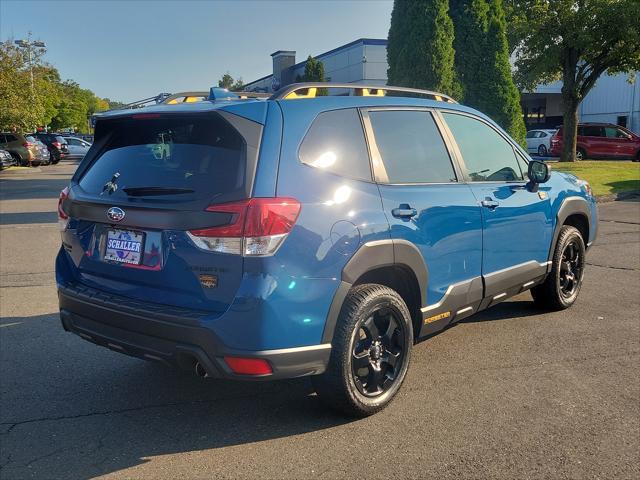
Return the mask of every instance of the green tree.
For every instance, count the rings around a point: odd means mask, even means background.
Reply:
[[[11,129],[15,128],[20,131],[30,130],[41,123],[44,113],[42,95],[37,87],[41,84],[36,69],[41,64],[40,55],[34,52],[33,58],[34,74],[34,89],[32,90],[30,73],[31,65],[28,64],[22,51],[16,47],[11,39],[0,44],[0,129]]]
[[[309,55],[305,63],[304,75],[296,75],[296,82],[326,82],[326,80],[323,62]],[[316,93],[317,96],[324,96],[328,95],[328,90],[324,88],[320,88]]]
[[[507,0],[510,12],[526,12],[526,28],[522,28],[522,20],[515,23],[509,34],[516,42],[514,49],[516,60],[516,80],[522,88],[533,90],[538,85],[561,79],[563,83],[561,92],[563,108],[563,148],[561,161],[575,161],[576,142],[579,105],[603,73],[627,73],[640,69],[640,2],[636,0]]]
[[[452,3],[451,13],[455,27],[455,62],[457,74],[461,83],[464,103],[485,113],[491,117],[521,144],[525,144],[526,131],[520,103],[520,95],[512,76],[506,32],[506,23],[501,0],[460,0]]]
[[[229,72],[226,72],[218,82],[218,87],[225,88],[231,91],[240,91],[244,89],[244,84],[241,77],[236,80],[231,76]]]
[[[392,12],[388,40],[387,55],[389,67],[388,72],[388,84],[394,85],[435,90],[458,98],[461,94],[454,67],[454,50],[453,46],[454,30],[452,21],[448,13],[449,7],[448,0],[395,0]]]

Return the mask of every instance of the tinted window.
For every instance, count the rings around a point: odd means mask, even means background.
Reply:
[[[301,161],[308,165],[343,176],[358,179],[371,180],[371,174],[368,155],[360,119],[358,112],[354,109],[344,109],[321,113],[315,120],[305,137],[299,151]]]
[[[117,184],[118,188],[112,196],[141,196],[152,196],[149,190],[141,187],[156,187],[178,190],[184,192],[171,196],[172,200],[216,197],[218,201],[241,198],[244,191],[246,155],[244,139],[234,128],[217,114],[195,116],[171,116],[149,119],[129,119],[111,120],[101,128],[101,135],[106,135],[106,144],[79,181],[80,186],[87,192],[99,194],[115,174],[119,173]]]
[[[389,183],[428,183],[455,182],[456,178],[454,170],[443,140],[430,112],[422,111],[374,111],[369,114],[377,145],[386,174]]]
[[[526,133],[526,138],[536,138],[537,134],[536,136],[537,132],[535,131],[530,131]]]
[[[600,137],[604,136],[603,134],[602,127],[598,126],[583,126],[583,131],[581,135],[593,137]]]
[[[5,137],[5,141],[8,142],[13,142],[17,140],[16,136],[11,134],[6,134]]]
[[[492,128],[483,122],[467,116],[447,113],[442,113],[448,125],[454,136],[462,155],[470,177],[471,181],[514,181],[523,179],[513,148],[505,139]]]
[[[628,138],[628,135],[621,130],[617,128],[613,127],[604,127],[605,135],[608,138]]]

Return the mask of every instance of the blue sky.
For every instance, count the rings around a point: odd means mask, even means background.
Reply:
[[[247,1],[162,1],[150,0],[58,1],[0,0],[0,39],[23,38],[32,30],[34,38],[47,42],[46,60],[56,66],[63,78],[70,78],[101,96],[123,101],[132,101],[163,92],[209,89],[227,71],[249,82],[272,72],[270,53],[279,50],[296,50],[298,62],[310,54],[316,55],[361,37],[387,38],[392,4],[391,0],[357,1]]]

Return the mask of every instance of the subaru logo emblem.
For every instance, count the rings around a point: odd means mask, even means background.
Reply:
[[[107,213],[107,217],[111,220],[115,222],[119,222],[124,219],[125,215],[125,211],[118,207],[112,207],[108,209]]]

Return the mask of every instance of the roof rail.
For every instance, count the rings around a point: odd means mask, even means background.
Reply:
[[[232,100],[254,99],[263,98],[267,98],[270,96],[268,94],[257,92],[231,91],[227,89],[219,87],[211,87],[208,97],[209,101]]]
[[[284,87],[275,92],[269,99],[276,100],[306,98],[315,98],[319,89],[344,89],[349,90],[348,96],[384,96],[388,93],[399,93],[406,94],[400,96],[417,97],[426,97],[437,101],[441,101],[449,103],[458,103],[448,95],[432,91],[403,87],[345,83],[319,82],[306,82],[302,83],[295,83]]]

